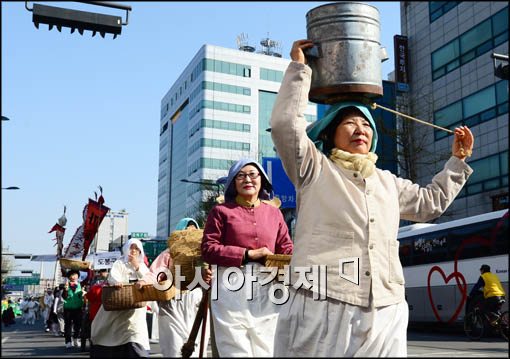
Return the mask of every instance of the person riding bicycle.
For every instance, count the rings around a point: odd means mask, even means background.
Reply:
[[[496,274],[490,272],[490,266],[484,263],[480,268],[481,274],[477,282],[470,292],[468,298],[469,299],[476,295],[479,290],[483,287],[484,304],[483,309],[489,317],[492,325],[501,315],[500,309],[505,300],[505,292],[499,278]]]

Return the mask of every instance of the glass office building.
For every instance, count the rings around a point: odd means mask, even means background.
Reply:
[[[158,188],[157,237],[166,238],[181,218],[189,216],[193,217],[197,207],[204,197],[202,182],[213,181],[226,174],[233,163],[243,157],[257,158],[260,162],[263,157],[272,157],[276,156],[268,129],[273,105],[284,73],[290,60],[282,58],[275,53],[262,53],[232,49],[204,44],[165,95],[161,102]],[[309,103],[306,113],[307,120],[312,121],[316,119],[316,104]]]
[[[401,32],[408,40],[408,61],[409,91],[396,94],[405,98],[408,111],[414,117],[432,122],[439,126],[450,129],[463,125],[470,127],[475,137],[473,155],[467,161],[474,171],[461,193],[438,222],[474,215],[508,207],[508,78],[496,76],[494,54],[508,55],[508,2],[476,2],[454,1],[411,2],[405,1],[401,3]],[[451,151],[453,135],[445,131],[416,123],[413,127],[413,138],[425,145],[416,154],[417,183],[428,183],[434,174],[441,170]]]

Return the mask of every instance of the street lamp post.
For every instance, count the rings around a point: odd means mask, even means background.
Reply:
[[[218,183],[215,183],[215,182],[211,180],[201,181],[193,181],[186,179],[182,179],[179,181],[186,183],[198,184],[206,186],[212,186],[216,187],[217,195],[218,197],[220,194],[220,189],[222,185],[223,184]]]

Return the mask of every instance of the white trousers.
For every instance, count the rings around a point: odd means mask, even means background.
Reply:
[[[159,302],[158,327],[160,348],[164,357],[182,357],[181,351],[182,347],[187,341],[190,335],[202,296],[202,290],[200,287],[190,291],[185,291],[181,293],[182,297],[178,300],[174,299],[164,302]],[[191,356],[198,357],[200,347],[202,326],[201,325],[195,343],[195,349]],[[204,341],[204,356],[206,356],[207,347],[209,340],[209,322],[210,318],[208,316]]]
[[[331,298],[322,301],[314,300],[311,291],[301,289],[297,291],[290,286],[290,299],[281,307],[275,338],[275,357],[407,357],[407,342],[408,306],[406,301],[400,303],[379,308],[354,306]]]
[[[273,346],[279,306],[270,301],[268,293],[271,284],[261,286],[258,281],[252,284],[245,282],[239,290],[235,291],[229,289],[231,285],[235,286],[242,278],[234,273],[230,276],[227,286],[224,280],[226,276],[224,274],[228,267],[218,267],[217,272],[213,274],[213,289],[216,284],[219,292],[217,300],[211,300],[211,314],[213,322],[217,349],[220,357],[273,357]],[[245,274],[250,265],[253,269],[253,274],[260,280],[266,278],[268,274],[259,272],[260,264],[253,263],[239,269]]]

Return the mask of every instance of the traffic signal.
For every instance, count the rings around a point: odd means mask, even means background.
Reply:
[[[38,4],[34,4],[32,9],[27,9],[33,12],[33,22],[36,28],[39,29],[39,24],[48,24],[51,31],[55,26],[60,33],[62,27],[70,28],[72,34],[76,29],[82,36],[85,29],[91,31],[94,37],[98,31],[104,39],[106,33],[112,33],[114,39],[121,34],[122,26],[122,17],[84,11],[56,7]]]

